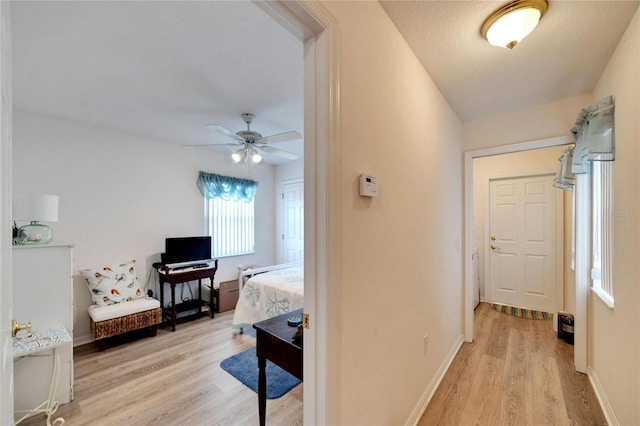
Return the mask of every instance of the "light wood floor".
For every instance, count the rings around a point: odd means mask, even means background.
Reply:
[[[141,339],[98,352],[92,343],[75,349],[75,401],[60,407],[56,414],[64,416],[67,425],[258,425],[257,395],[219,367],[222,360],[255,344],[255,337],[231,333],[232,312],[217,315],[213,320],[206,318],[178,325],[175,333],[161,329],[156,337]],[[481,304],[476,310],[474,343],[464,343],[418,425],[605,425],[605,420],[586,376],[573,369],[573,347],[556,338],[550,321],[525,320],[492,311],[487,304]],[[267,421],[269,425],[302,425],[302,384],[280,399],[267,401]],[[30,425],[43,424],[43,416],[36,416],[21,424]]]
[[[215,315],[213,320],[206,317],[177,325],[175,332],[159,329],[156,337],[139,339],[98,352],[94,344],[78,347],[74,349],[75,371],[75,400],[61,406],[55,414],[66,418],[65,426],[84,425],[185,425],[189,426],[212,425],[258,425],[258,395],[219,367],[222,360],[255,344],[255,338],[247,334],[233,334],[231,330],[233,311]],[[267,421],[269,425],[302,425],[302,400],[303,384],[278,399],[267,401]],[[44,416],[38,414],[20,425],[44,425]]]
[[[520,319],[493,311],[488,304],[482,303],[475,311],[475,342],[463,344],[421,419],[418,425],[606,425],[605,420],[587,376],[576,372],[573,366],[573,347],[557,337],[552,328],[552,321]]]

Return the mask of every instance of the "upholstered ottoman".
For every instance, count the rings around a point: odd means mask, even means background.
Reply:
[[[90,318],[90,329],[93,337],[101,350],[104,349],[104,342],[100,340],[139,329],[148,328],[150,336],[155,336],[157,332],[157,326],[162,322],[162,312],[159,300],[148,298],[140,298],[129,301],[106,306],[91,305],[88,310]]]
[[[137,277],[135,259],[131,261],[119,264],[108,265],[95,269],[81,269],[80,274],[85,280],[94,303],[88,308],[91,332],[100,349],[104,349],[104,339],[129,332],[149,327],[150,335],[155,336],[158,324],[162,322],[162,311],[158,300],[144,297],[144,292]]]

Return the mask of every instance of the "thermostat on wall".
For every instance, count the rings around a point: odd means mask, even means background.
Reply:
[[[359,177],[359,193],[361,196],[374,197],[378,197],[378,190],[377,179],[374,177],[362,174]]]

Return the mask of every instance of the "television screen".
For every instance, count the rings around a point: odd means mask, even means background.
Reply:
[[[199,236],[195,237],[166,238],[165,243],[165,252],[162,258],[163,263],[168,264],[206,260],[211,260],[211,236]]]

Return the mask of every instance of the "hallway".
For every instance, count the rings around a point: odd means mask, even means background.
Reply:
[[[449,425],[606,425],[605,419],[587,375],[576,372],[573,366],[573,347],[556,337],[551,320],[528,320],[499,313],[492,310],[489,304],[481,303],[476,310],[474,324],[475,342],[463,344],[418,424],[422,426]]]

